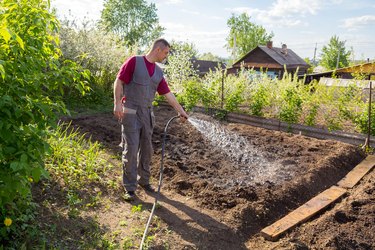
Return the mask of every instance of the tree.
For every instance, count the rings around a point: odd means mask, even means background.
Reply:
[[[311,59],[307,57],[303,59],[305,60],[304,61],[308,64],[310,65],[310,66],[307,71],[308,74],[313,73],[314,65],[314,63],[310,60]]]
[[[242,15],[237,16],[233,14],[231,18],[228,19],[227,24],[230,29],[230,33],[226,39],[228,43],[226,47],[230,53],[231,51],[235,59],[239,58],[259,45],[264,45],[273,38],[274,35],[272,31],[269,35],[266,30],[261,26],[251,22],[249,16],[245,13],[240,14]]]
[[[58,47],[59,41],[57,34],[59,23],[55,17],[49,10],[49,0],[1,0],[0,5],[0,118],[0,219],[4,216],[3,212],[18,210],[9,206],[16,200],[29,197],[31,182],[36,182],[42,177],[47,175],[43,161],[45,154],[49,152],[50,148],[46,140],[48,128],[56,125],[57,115],[66,111],[62,98],[64,87],[76,88],[83,92],[89,90],[84,80],[89,78],[89,71],[84,71],[73,62],[60,60],[61,52]]]
[[[197,73],[195,71],[193,67],[192,61],[191,59],[197,55],[197,51],[194,47],[194,45],[189,43],[172,41],[171,44],[171,52],[168,58],[168,62],[165,69],[166,76],[171,87],[177,94],[182,92],[183,88],[183,83],[189,80],[197,77]]]
[[[204,53],[198,56],[198,59],[203,60],[213,61],[217,61],[221,62],[226,60],[218,56],[211,53],[212,52],[206,52],[208,53]]]
[[[159,25],[159,20],[156,12],[157,10],[154,2],[148,5],[145,0],[106,0],[104,4],[104,8],[101,13],[101,18],[100,23],[106,31],[111,31],[118,35],[123,41],[126,46],[138,46],[143,48],[152,42],[152,41],[161,36],[164,28]]]
[[[322,51],[320,65],[328,69],[332,69],[344,67],[349,66],[349,58],[351,54],[351,52],[350,51],[346,51],[345,45],[345,41],[340,41],[338,36],[332,36],[329,43],[327,46],[323,46]]]

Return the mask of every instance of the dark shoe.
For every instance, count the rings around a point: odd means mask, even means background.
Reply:
[[[155,189],[149,184],[144,185],[140,184],[139,184],[146,192],[155,193]]]
[[[125,201],[133,201],[135,198],[135,192],[133,191],[127,191],[124,196]]]

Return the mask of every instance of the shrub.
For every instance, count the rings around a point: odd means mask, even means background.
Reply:
[[[30,187],[32,182],[37,182],[41,177],[46,177],[47,173],[43,165],[43,160],[46,153],[50,151],[49,145],[46,141],[48,127],[55,125],[57,113],[66,111],[61,94],[66,86],[78,89],[81,93],[88,90],[84,80],[90,75],[72,62],[59,60],[61,53],[57,45],[59,41],[57,35],[59,24],[55,17],[49,11],[49,1],[39,0],[2,0],[0,6],[0,99],[0,218],[7,218],[17,201],[27,200],[30,196]],[[4,234],[10,234],[14,225],[10,225],[10,229]]]
[[[94,21],[84,20],[80,23],[75,20],[63,19],[59,34],[60,41],[60,47],[63,54],[63,58],[74,62],[82,67],[87,69],[91,72],[90,87],[91,90],[83,99],[79,93],[73,90],[68,90],[70,95],[66,95],[69,102],[75,102],[78,104],[93,104],[107,102],[111,99],[112,93],[112,85],[115,79],[121,65],[129,56],[133,54],[133,48],[127,49],[119,42],[119,38],[113,34],[105,32],[99,28],[96,27]]]

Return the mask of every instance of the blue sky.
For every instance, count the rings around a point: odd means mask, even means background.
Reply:
[[[315,47],[317,47],[316,57],[319,58],[323,46],[328,44],[330,38],[334,35],[345,41],[347,50],[353,48],[354,54],[351,58],[375,60],[375,0],[369,0],[257,0],[211,0],[147,0],[148,3],[156,3],[160,24],[165,28],[164,37],[169,40],[174,40],[194,43],[200,53],[209,52],[222,57],[229,57],[230,53],[225,48],[228,32],[227,21],[233,13],[238,14],[246,12],[251,16],[251,21],[264,27],[268,32],[274,32],[273,45],[279,47],[284,43],[303,58],[308,57],[313,59]],[[81,17],[86,16],[90,19],[99,19],[104,0],[52,0],[52,6],[56,7],[59,16],[67,16],[70,10],[72,16]]]

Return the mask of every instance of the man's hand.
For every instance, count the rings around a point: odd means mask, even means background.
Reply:
[[[114,111],[114,116],[120,121],[122,121],[123,117],[124,117],[122,101],[123,93],[123,86],[124,82],[117,78],[116,79],[114,83],[114,108],[113,113]]]
[[[181,122],[185,122],[189,117],[186,112],[182,109],[183,110],[179,113],[180,117],[180,120]]]
[[[113,109],[114,115],[119,121],[123,121],[122,120],[124,116],[124,114],[121,102],[119,105],[118,103],[114,105],[114,111]]]

